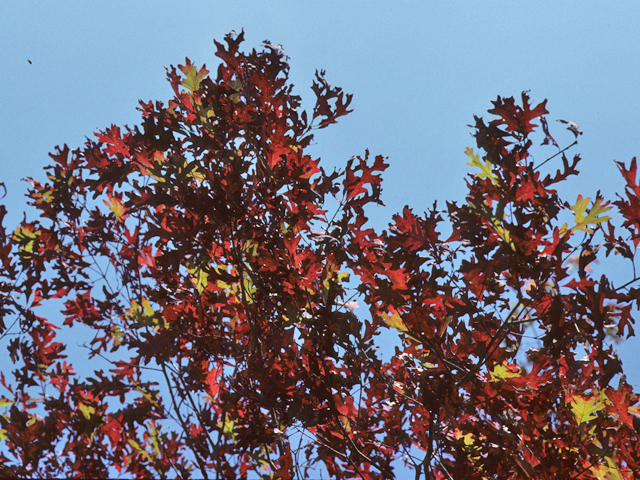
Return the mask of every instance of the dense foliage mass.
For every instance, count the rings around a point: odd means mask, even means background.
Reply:
[[[596,279],[589,264],[614,252],[632,264],[640,237],[640,197],[636,161],[620,166],[627,188],[613,205],[597,195],[566,202],[557,188],[577,171],[579,156],[568,159],[564,148],[545,163],[530,156],[537,119],[546,148],[558,147],[547,126],[545,102],[533,107],[526,92],[520,101],[497,97],[490,122],[475,118],[477,151],[466,149],[475,172],[469,176],[467,201],[417,215],[407,206],[382,233],[367,225],[366,208],[381,203],[381,175],[388,166],[382,156],[353,156],[340,171],[328,173],[307,153],[313,129],[326,127],[347,113],[351,97],[328,83],[321,71],[314,82],[315,106],[307,115],[288,81],[289,65],[281,47],[266,42],[264,51],[240,52],[241,36],[230,35],[216,49],[222,62],[214,76],[189,62],[167,73],[176,96],[166,104],[141,102],[142,123],[132,128],[109,127],[79,149],[58,148],[44,183],[31,179],[30,200],[41,216],[0,235],[0,330],[13,366],[3,361],[0,430],[0,477],[103,477],[116,474],[141,478],[310,478],[322,471],[332,478],[394,478],[402,461],[415,470],[416,479],[632,479],[640,472],[640,400],[625,380],[613,343],[631,334],[638,297],[634,277],[618,287],[605,274]],[[377,349],[381,331],[397,335],[395,353]],[[61,335],[86,345],[67,357]],[[103,366],[85,374],[92,361]],[[61,304],[61,315],[50,315]]]

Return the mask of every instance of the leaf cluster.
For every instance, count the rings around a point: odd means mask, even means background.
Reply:
[[[349,112],[351,96],[330,85],[321,71],[312,84],[316,105],[308,115],[288,80],[289,66],[283,48],[266,41],[263,51],[240,52],[243,33],[215,43],[220,62],[215,75],[189,61],[166,72],[175,96],[168,102],[140,102],[141,123],[131,128],[109,127],[79,149],[57,148],[45,182],[30,179],[29,199],[41,216],[0,235],[0,331],[16,369],[1,373],[0,468],[1,476],[108,476],[114,472],[138,478],[309,478],[319,465],[333,478],[394,478],[395,460],[402,457],[420,478],[633,478],[640,470],[640,399],[621,376],[617,387],[610,382],[623,371],[612,344],[633,332],[636,277],[621,287],[605,275],[595,279],[591,266],[603,254],[617,253],[632,264],[640,237],[640,191],[636,179],[636,161],[618,165],[628,186],[616,203],[622,225],[614,228],[612,205],[598,194],[568,202],[561,199],[557,186],[578,172],[579,155],[568,161],[563,149],[555,157],[562,164],[544,177],[532,153],[536,119],[543,120],[544,144],[549,144],[545,102],[533,107],[526,91],[520,100],[497,98],[489,124],[476,116],[474,134],[479,152],[465,151],[480,172],[469,176],[466,202],[418,215],[406,206],[381,233],[370,226],[365,211],[382,202],[382,175],[388,165],[382,156],[358,155],[330,174],[307,152],[315,129],[327,127]],[[89,360],[104,364],[85,376],[83,358],[68,359],[59,329],[90,333],[84,346]],[[397,348],[387,360],[378,349],[382,332],[397,336]],[[62,305],[60,321],[42,316],[43,305]],[[443,237],[445,218],[452,234]],[[369,313],[355,312],[361,301]]]

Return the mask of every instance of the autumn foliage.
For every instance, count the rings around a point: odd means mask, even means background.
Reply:
[[[640,398],[625,381],[614,343],[631,335],[639,296],[635,274],[621,281],[601,273],[615,253],[632,267],[640,237],[640,193],[636,161],[618,165],[627,187],[613,204],[597,194],[568,201],[560,197],[563,181],[578,174],[579,155],[569,159],[550,134],[545,102],[533,107],[526,93],[518,100],[497,97],[488,122],[475,118],[476,149],[467,148],[470,170],[467,200],[419,215],[406,206],[383,232],[374,230],[366,217],[381,200],[381,182],[387,159],[367,153],[349,159],[340,171],[328,172],[307,152],[315,129],[327,127],[348,112],[351,97],[329,84],[320,71],[312,85],[316,106],[307,114],[288,80],[289,65],[282,49],[267,42],[263,51],[240,52],[241,34],[216,44],[221,63],[214,74],[189,62],[167,72],[176,97],[166,103],[140,102],[142,121],[132,128],[109,127],[79,149],[57,148],[44,182],[30,179],[29,199],[41,217],[0,233],[0,332],[10,357],[1,363],[0,477],[32,477],[243,478],[318,478],[394,478],[403,462],[421,479],[632,479],[640,473]],[[380,347],[380,333],[397,338],[395,351]],[[543,163],[529,154],[534,144],[551,158]]]

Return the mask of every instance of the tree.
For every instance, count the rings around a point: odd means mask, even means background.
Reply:
[[[105,476],[114,471],[132,477],[308,478],[319,464],[334,478],[394,478],[394,459],[404,458],[419,479],[529,478],[633,478],[640,470],[640,399],[625,380],[612,344],[633,334],[633,307],[638,305],[637,277],[618,287],[604,273],[598,280],[589,265],[613,252],[633,263],[640,236],[640,195],[635,162],[618,164],[627,186],[615,204],[620,225],[612,224],[613,206],[599,195],[566,203],[556,189],[578,171],[579,155],[568,160],[565,148],[540,164],[529,154],[539,117],[546,144],[555,143],[545,119],[545,102],[533,107],[526,92],[518,105],[513,98],[496,98],[490,123],[476,117],[475,130],[478,151],[465,150],[477,172],[469,176],[467,201],[417,215],[407,206],[382,233],[369,226],[365,210],[381,203],[381,176],[387,166],[382,156],[353,156],[341,170],[328,173],[307,152],[314,129],[327,127],[349,111],[350,98],[318,72],[312,87],[317,103],[307,115],[288,81],[289,66],[282,48],[265,41],[264,51],[240,52],[243,35],[228,35],[215,53],[222,61],[215,78],[189,61],[167,73],[176,96],[166,104],[141,101],[142,124],[131,128],[109,127],[79,149],[57,148],[45,183],[30,179],[29,199],[41,216],[1,235],[0,327],[16,370],[2,373],[1,476]],[[87,362],[81,357],[68,362],[59,329],[84,332],[88,357],[107,366],[85,376],[75,372]],[[399,345],[387,361],[375,344],[381,331],[395,332]],[[60,319],[43,317],[46,306],[63,304]],[[369,315],[353,313],[358,301],[369,307]],[[545,176],[541,169],[549,160],[560,165]]]

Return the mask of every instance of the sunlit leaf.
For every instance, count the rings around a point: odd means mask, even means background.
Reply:
[[[104,199],[104,202],[114,214],[117,222],[121,222],[125,214],[126,209],[119,199],[115,197],[110,197],[108,201]]]
[[[593,396],[586,396],[574,394],[567,395],[567,402],[571,407],[572,412],[577,423],[580,425],[596,418],[595,413],[604,409],[606,400],[605,392],[602,389],[599,393]]]
[[[83,403],[79,403],[78,406],[79,409],[82,414],[87,420],[91,418],[92,415],[96,412],[95,408],[90,406]]]
[[[591,229],[587,228],[588,225],[598,225],[608,221],[612,218],[608,216],[601,217],[601,215],[612,209],[608,202],[603,203],[601,198],[597,198],[591,209],[587,211],[587,208],[590,197],[583,198],[581,195],[578,195],[577,201],[571,208],[575,215],[575,225],[571,230],[576,230],[583,231],[587,233],[592,233]]]
[[[469,148],[465,148],[465,154],[471,158],[471,161],[467,162],[468,166],[476,167],[480,169],[480,172],[475,175],[476,177],[481,178],[488,178],[495,185],[499,184],[497,176],[493,172],[493,166],[491,162],[487,160],[483,164],[480,160],[478,155],[474,154],[473,149]]]
[[[208,75],[209,71],[203,66],[199,70],[194,66],[189,63],[184,66],[180,66],[181,71],[187,76],[180,84],[192,92],[198,91],[201,81]]]
[[[407,332],[408,330],[404,323],[400,314],[391,306],[388,313],[380,313],[385,323],[390,327],[400,331],[401,332]]]
[[[629,477],[623,477],[614,459],[610,457],[605,457],[604,459],[605,463],[601,463],[595,466],[591,467],[591,471],[598,480],[623,480]]]
[[[489,373],[492,381],[499,381],[511,378],[518,378],[521,374],[520,369],[517,365],[507,364],[506,362],[500,365],[496,365],[493,370]]]

